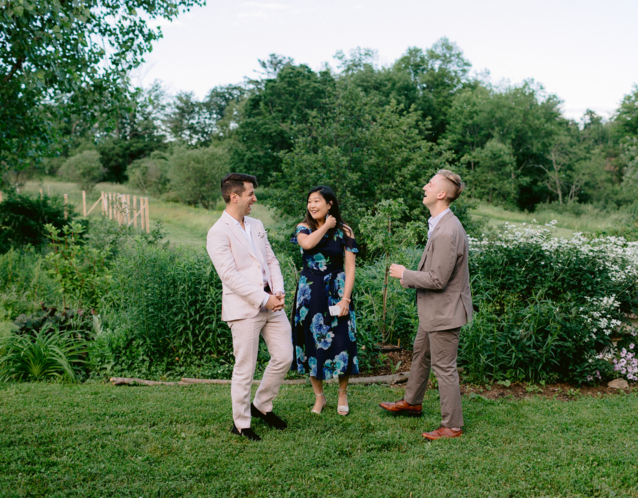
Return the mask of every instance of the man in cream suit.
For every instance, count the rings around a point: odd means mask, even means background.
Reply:
[[[288,370],[293,358],[291,327],[284,311],[284,283],[279,264],[268,241],[262,221],[248,217],[255,200],[256,177],[250,175],[230,173],[221,180],[222,195],[226,204],[226,210],[209,231],[207,238],[207,249],[223,285],[222,308],[222,319],[228,323],[232,333],[235,362],[232,377],[231,390],[233,421],[232,433],[256,441],[261,439],[251,428],[251,416],[261,418],[270,426],[284,430],[287,424],[273,413],[273,401]],[[252,404],[250,400],[252,383],[257,360],[260,334],[264,339],[271,357]]]
[[[403,287],[417,289],[417,306],[419,318],[419,328],[414,342],[412,364],[404,398],[396,403],[384,402],[380,406],[390,412],[415,415],[422,415],[422,403],[431,370],[436,374],[439,387],[442,421],[439,429],[422,434],[425,439],[432,440],[462,436],[463,420],[458,372],[456,364],[460,330],[472,317],[472,307],[468,265],[468,243],[465,231],[458,219],[449,208],[450,203],[457,199],[465,187],[459,176],[447,170],[440,170],[423,189],[425,194],[423,204],[430,210],[428,241],[417,270],[411,271],[400,265],[391,265],[390,276],[401,279]]]

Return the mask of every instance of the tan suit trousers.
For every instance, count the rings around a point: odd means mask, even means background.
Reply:
[[[273,410],[273,401],[277,394],[284,378],[289,369],[293,359],[291,328],[285,311],[271,312],[262,307],[260,311],[254,318],[241,319],[227,322],[232,332],[235,361],[232,377],[231,392],[233,419],[238,429],[250,428],[251,422],[251,413],[250,406],[251,388],[257,361],[260,335],[263,336],[271,357],[256,393],[253,403],[257,409],[265,413]]]
[[[442,421],[441,426],[449,428],[459,428],[464,425],[462,411],[457,364],[457,357],[460,328],[431,332],[426,331],[420,326],[414,342],[412,364],[404,398],[408,404],[422,404],[431,370],[437,376],[440,399]]]

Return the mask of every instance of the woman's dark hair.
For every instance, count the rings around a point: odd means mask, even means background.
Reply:
[[[344,231],[347,235],[351,235],[351,231],[348,229],[344,230],[345,223],[343,220],[337,198],[333,190],[327,186],[319,185],[310,190],[307,196],[307,201],[312,193],[319,193],[325,200],[328,204],[333,203],[329,209],[328,214],[332,216],[336,219],[336,226],[328,231],[328,233],[331,238],[337,229]],[[318,229],[318,226],[307,208],[305,217],[302,223],[306,224],[314,231]]]

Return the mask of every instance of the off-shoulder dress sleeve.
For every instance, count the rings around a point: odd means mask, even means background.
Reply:
[[[290,240],[293,244],[298,244],[298,241],[297,236],[301,233],[308,235],[312,233],[310,229],[308,227],[302,226],[297,226],[297,227],[293,235]]]
[[[344,246],[345,250],[354,253],[358,253],[358,246],[356,240],[352,237],[351,237],[344,233],[342,237],[341,238],[341,244]]]

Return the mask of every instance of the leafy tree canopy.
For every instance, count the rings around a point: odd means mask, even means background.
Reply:
[[[53,125],[56,115],[71,113],[81,116],[84,122],[109,121],[112,112],[126,103],[129,89],[128,72],[143,62],[143,56],[162,35],[160,27],[152,28],[152,21],[159,18],[174,19],[182,10],[204,3],[200,0],[0,0],[0,100],[4,103],[0,108],[0,165],[4,168],[20,169],[41,154],[55,139],[55,129]]]

